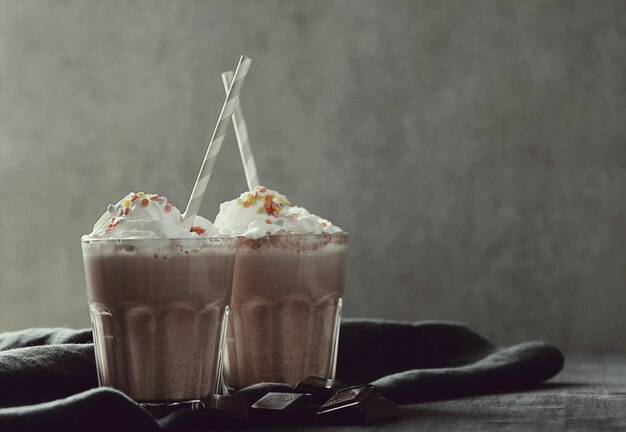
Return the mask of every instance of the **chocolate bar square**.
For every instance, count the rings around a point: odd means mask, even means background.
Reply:
[[[360,424],[382,419],[390,418],[395,416],[396,408],[396,404],[381,396],[379,392],[371,385],[364,385],[345,389],[338,392],[324,404],[320,408],[317,414],[317,419],[322,422],[337,424]]]
[[[304,393],[311,394],[314,400],[320,403],[324,402],[331,397],[338,391],[348,386],[345,383],[331,379],[314,376],[310,376],[299,383],[294,387],[293,391],[299,393]]]
[[[344,406],[354,406],[364,411],[380,394],[375,390],[374,386],[368,385],[362,385],[360,386],[350,387],[339,391],[324,403],[320,408],[320,413],[330,412]]]
[[[304,394],[270,392],[254,403],[251,407],[251,414],[258,419],[273,419],[284,418],[288,416],[292,417],[299,414],[304,415],[306,412],[306,408],[309,401],[308,395]]]

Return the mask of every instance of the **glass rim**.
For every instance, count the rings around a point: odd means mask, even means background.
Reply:
[[[221,235],[210,237],[192,237],[170,238],[89,238],[85,236],[81,237],[81,243],[102,243],[121,244],[133,242],[164,242],[168,241],[191,242],[205,241],[216,243],[227,241],[248,240],[260,240],[268,238],[285,237],[291,237],[301,239],[305,239],[309,238],[313,239],[324,238],[330,239],[337,238],[343,238],[347,239],[350,237],[349,233],[342,231],[334,233],[323,233],[285,232],[274,233],[258,238],[249,238],[243,235]]]
[[[250,238],[243,235],[239,235],[233,236],[239,239],[252,240],[261,240],[266,238],[285,237],[308,238],[346,238],[350,237],[349,233],[343,231],[332,233],[328,233],[324,232],[320,233],[293,232],[284,231],[278,231],[273,233],[264,235],[264,236],[257,238]]]
[[[81,244],[99,243],[106,244],[117,244],[140,243],[173,242],[171,241],[180,242],[198,242],[221,243],[227,242],[232,243],[237,243],[237,237],[233,236],[196,237],[166,238],[88,238],[84,236],[80,238]]]

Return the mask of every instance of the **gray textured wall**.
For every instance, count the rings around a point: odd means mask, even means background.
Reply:
[[[130,190],[158,191],[183,208],[223,97],[219,72],[234,67],[241,52],[255,60],[242,97],[262,181],[350,231],[352,239],[345,313],[350,316],[375,316],[400,319],[444,318],[465,321],[502,344],[530,338],[547,338],[568,349],[626,350],[626,2],[622,1],[362,1],[140,1],[128,2],[0,0],[0,331],[35,326],[88,326],[79,239],[109,204]],[[240,193],[245,186],[233,134],[227,138],[201,212],[213,218],[219,202]]]

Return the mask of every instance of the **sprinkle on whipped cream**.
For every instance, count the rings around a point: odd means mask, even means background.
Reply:
[[[220,211],[215,220],[215,225],[223,235],[240,235],[250,238],[257,239],[269,234],[281,232],[320,234],[324,232],[330,234],[343,231],[329,221],[312,214],[307,210],[301,207],[293,206],[286,196],[262,186],[257,186],[255,190],[242,193],[238,198],[220,204]]]
[[[194,221],[196,225],[189,231],[183,227],[183,218],[178,209],[169,202],[166,197],[142,192],[135,193],[131,192],[123,198],[116,204],[109,204],[107,210],[95,224],[92,233],[84,237],[91,238],[189,238],[200,236],[209,237],[218,233],[216,228],[209,221],[197,215]]]

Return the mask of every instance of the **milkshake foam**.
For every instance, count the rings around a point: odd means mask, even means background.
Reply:
[[[101,239],[108,238],[131,239],[172,238],[193,238],[198,236],[209,237],[217,235],[218,231],[212,223],[200,216],[195,216],[194,225],[190,231],[184,228],[181,214],[177,207],[171,204],[166,197],[155,194],[136,193],[131,192],[115,204],[109,204],[105,212],[94,225],[92,232],[84,236],[83,239]]]
[[[329,221],[311,213],[303,207],[293,206],[286,196],[263,186],[258,186],[254,191],[244,192],[236,199],[222,203],[218,214],[215,220],[215,227],[223,234],[247,237],[253,239],[258,239],[264,236],[278,233],[331,234],[342,232],[341,228],[334,225]]]

